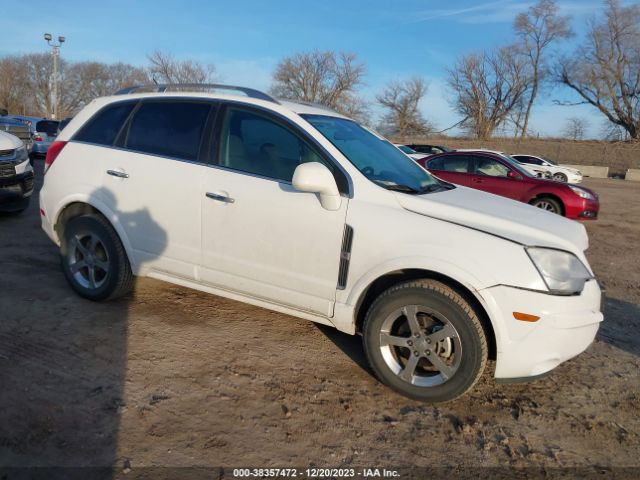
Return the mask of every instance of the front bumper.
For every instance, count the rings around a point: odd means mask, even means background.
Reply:
[[[16,165],[12,163],[2,162],[0,170],[0,208],[4,211],[21,210],[28,204],[29,198],[32,195],[34,186],[34,173],[28,159]]]
[[[29,198],[33,194],[34,175],[32,170],[24,173],[19,174],[6,178],[0,178],[0,209],[4,211],[21,210],[28,204]]]
[[[567,218],[581,220],[597,219],[600,207],[599,200],[584,199],[576,195],[577,199],[572,198],[570,202],[565,203],[565,214]]]
[[[561,363],[583,352],[593,341],[604,315],[600,312],[602,295],[598,283],[593,279],[586,283],[582,294],[574,296],[558,296],[505,286],[495,286],[480,291],[493,315],[494,327],[501,328],[497,343],[497,353],[495,377],[504,381],[540,376],[555,368]],[[537,322],[518,321],[514,318],[513,312],[527,313],[541,317]]]
[[[567,182],[573,184],[578,184],[582,182],[583,178],[583,176],[578,174],[568,173],[567,176]]]

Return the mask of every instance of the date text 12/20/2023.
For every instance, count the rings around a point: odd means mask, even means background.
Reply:
[[[361,468],[357,469],[351,468],[307,468],[303,469],[291,468],[238,468],[233,470],[233,478],[303,478],[355,478],[359,477],[366,478],[396,478],[400,476],[398,470],[374,468]]]

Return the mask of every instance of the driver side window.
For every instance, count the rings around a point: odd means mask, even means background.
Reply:
[[[497,177],[508,177],[509,168],[502,163],[492,158],[486,157],[481,157],[477,156],[476,159],[476,174]]]
[[[326,163],[316,151],[289,129],[267,117],[254,112],[238,108],[230,107],[226,111],[222,127],[220,147],[218,164],[224,167],[281,181],[291,182],[296,167],[302,163],[313,162]]]
[[[543,161],[537,158],[527,156],[526,158],[525,156],[523,161],[526,163],[537,165],[543,165],[544,163]]]

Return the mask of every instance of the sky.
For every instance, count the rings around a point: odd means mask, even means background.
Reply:
[[[53,9],[51,1],[35,0],[26,1],[0,0],[0,8],[8,22],[3,22],[3,40],[0,44],[0,55],[49,51],[42,34],[64,35],[67,39],[61,50],[61,57],[71,61],[125,62],[140,65],[146,64],[146,55],[157,49],[172,53],[177,59],[191,59],[214,64],[221,82],[269,90],[272,73],[281,58],[295,53],[317,49],[353,52],[368,66],[361,95],[372,102],[387,82],[415,75],[424,77],[430,88],[420,105],[423,115],[441,129],[445,129],[462,119],[451,106],[452,94],[446,83],[447,69],[461,55],[490,49],[513,41],[513,20],[517,14],[528,9],[535,2],[523,0],[468,1],[402,0],[183,0],[179,1],[147,0],[56,1]],[[588,136],[600,136],[604,118],[592,108],[584,105],[568,107],[554,105],[553,100],[578,101],[577,97],[561,86],[544,91],[533,110],[531,121],[532,130],[542,136],[559,136],[569,117],[584,117],[589,125]],[[582,39],[586,22],[601,11],[603,2],[590,0],[557,0],[562,13],[572,15],[576,36],[562,47],[570,53]],[[26,3],[30,13],[25,15]]]

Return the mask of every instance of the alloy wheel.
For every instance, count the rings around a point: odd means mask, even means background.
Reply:
[[[556,213],[556,206],[551,203],[545,200],[540,200],[534,205],[537,207],[550,212]]]
[[[560,173],[556,173],[552,177],[554,181],[563,182],[567,182],[567,178],[564,174]]]
[[[106,280],[109,272],[109,257],[106,249],[99,237],[92,233],[74,235],[71,241],[69,253],[67,258],[69,269],[75,281],[84,288],[93,289],[100,288]]]
[[[460,366],[462,355],[462,345],[460,337],[454,326],[444,315],[429,307],[421,305],[408,305],[393,312],[384,320],[380,333],[380,350],[385,363],[399,378],[413,385],[421,387],[430,387],[442,384],[454,375]]]

